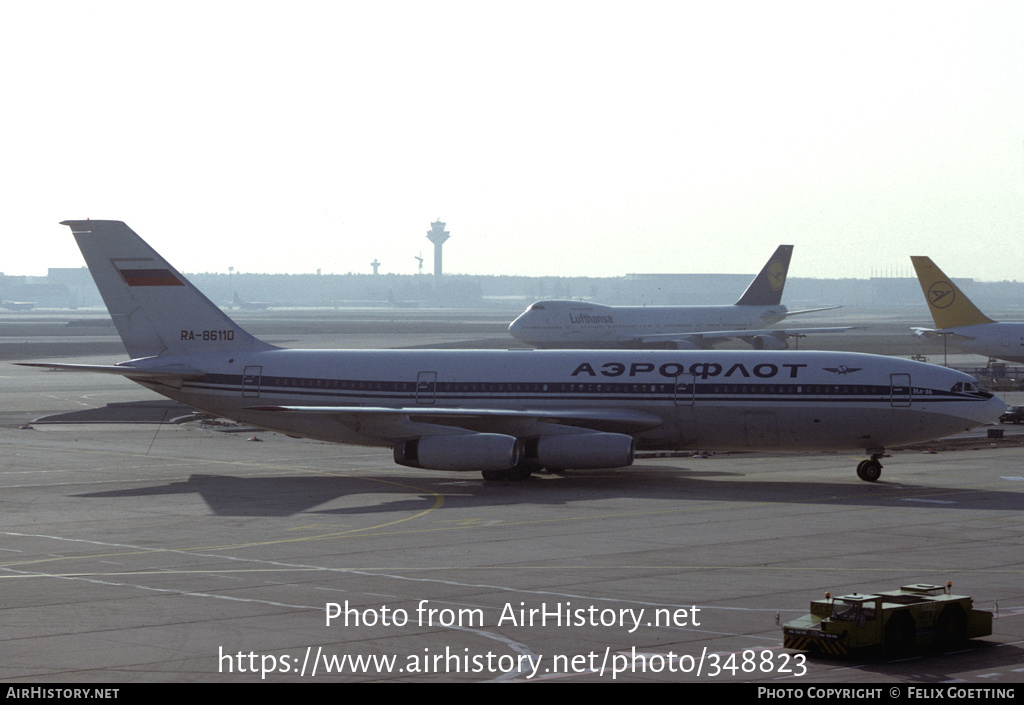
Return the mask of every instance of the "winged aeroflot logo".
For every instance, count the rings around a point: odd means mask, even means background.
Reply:
[[[955,301],[955,291],[950,283],[944,281],[940,281],[931,285],[928,291],[928,301],[931,306],[937,308],[947,308]]]
[[[845,365],[840,365],[839,367],[831,368],[822,368],[826,371],[828,371],[838,375],[845,375],[854,373],[859,371],[863,368],[851,368]]]

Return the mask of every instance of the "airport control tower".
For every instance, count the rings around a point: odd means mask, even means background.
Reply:
[[[446,224],[439,219],[431,224],[431,230],[427,233],[427,237],[434,245],[434,275],[438,277],[442,276],[442,245],[450,236],[449,232],[444,230]]]

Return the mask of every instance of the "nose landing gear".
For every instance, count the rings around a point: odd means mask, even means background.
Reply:
[[[857,474],[859,478],[867,482],[874,482],[878,480],[881,474],[882,466],[878,459],[886,457],[882,452],[872,453],[871,458],[861,461],[857,467]]]

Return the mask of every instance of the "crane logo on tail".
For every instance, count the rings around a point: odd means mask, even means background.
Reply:
[[[785,282],[787,271],[787,267],[781,262],[777,260],[773,260],[769,266],[768,278],[770,286],[774,291],[778,291],[782,289]]]

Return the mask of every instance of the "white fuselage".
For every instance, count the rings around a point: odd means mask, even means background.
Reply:
[[[946,337],[949,347],[965,352],[1015,362],[1024,362],[1024,323],[1016,322],[994,322],[936,330],[926,337]]]
[[[546,422],[540,412],[628,412],[651,418],[631,429],[616,420],[609,430],[632,435],[640,448],[775,449],[869,449],[940,437],[991,421],[1005,408],[1001,400],[975,390],[973,377],[925,363],[863,354],[801,351],[423,351],[415,350],[331,351],[274,349],[255,352],[238,352],[154,358],[164,370],[177,364],[206,374],[170,385],[140,380],[147,387],[196,407],[287,434],[353,444],[384,445],[438,433],[497,432],[524,438],[601,430],[600,423],[588,423],[584,429]],[[457,424],[431,416],[431,410],[480,409],[479,419],[460,418]],[[280,413],[267,407],[332,407],[331,413]],[[400,414],[346,413],[358,407],[359,411],[402,409]],[[501,412],[526,412],[506,419]]]
[[[648,307],[614,306],[568,301],[542,301],[534,304],[511,323],[509,330],[511,335],[524,343],[541,348],[590,348],[627,347],[646,338],[675,334],[684,337],[689,334],[762,328],[783,320],[788,313],[784,305],[652,306]]]
[[[480,471],[487,480],[524,479],[537,470],[624,468],[633,462],[636,449],[866,449],[872,456],[858,465],[858,476],[867,481],[878,480],[882,449],[893,444],[933,439],[996,419],[1006,406],[962,373],[917,362],[861,354],[798,351],[612,350],[607,348],[641,336],[641,343],[681,346],[681,342],[642,333],[655,325],[677,325],[668,336],[684,335],[686,328],[699,329],[686,343],[693,349],[734,331],[757,340],[751,324],[767,325],[787,315],[778,303],[792,246],[782,246],[741,297],[742,306],[629,309],[607,313],[609,307],[561,302],[566,320],[551,319],[560,327],[595,332],[590,338],[601,350],[546,351],[380,350],[285,350],[259,340],[238,326],[122,221],[67,220],[128,352],[134,359],[116,366],[57,364],[58,369],[121,375],[194,407],[286,434],[348,444],[391,445],[396,464],[429,470]],[[787,331],[769,331],[764,336],[786,336]],[[539,301],[532,312],[547,308]]]

